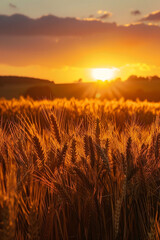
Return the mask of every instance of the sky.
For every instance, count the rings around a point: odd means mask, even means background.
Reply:
[[[154,75],[160,75],[160,64],[159,60],[160,46],[159,42],[160,38],[160,11],[159,0],[97,0],[44,0],[0,0],[0,75],[12,75],[38,77],[52,80],[57,83],[72,82],[82,79],[85,81],[91,81],[96,80],[94,75],[95,69],[107,69],[107,73],[113,73],[112,77],[116,78],[120,77],[124,80],[131,75],[147,76]],[[96,76],[103,73],[96,70]]]

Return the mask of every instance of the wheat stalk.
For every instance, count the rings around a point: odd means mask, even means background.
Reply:
[[[71,160],[73,164],[74,162],[75,164],[77,155],[76,148],[76,140],[74,139],[72,140],[71,151]]]
[[[52,129],[54,133],[55,137],[59,144],[61,144],[61,139],[59,129],[56,118],[53,114],[50,116]]]
[[[87,157],[89,154],[89,139],[87,135],[85,135],[84,138],[84,150],[86,158],[87,158]]]
[[[37,155],[39,161],[38,162],[38,167],[42,168],[40,167],[44,166],[45,158],[45,156],[43,148],[39,139],[35,134],[32,139],[33,141],[34,147],[36,151],[36,155]]]
[[[89,140],[90,154],[90,163],[92,168],[94,168],[96,159],[95,158],[94,146],[93,143],[92,138],[93,137],[89,136]]]
[[[96,132],[95,130],[96,144],[99,145],[100,145],[100,125],[99,127],[100,123],[100,122],[98,118],[97,117],[96,124]]]

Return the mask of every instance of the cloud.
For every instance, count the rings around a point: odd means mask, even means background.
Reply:
[[[104,20],[112,16],[112,13],[107,11],[102,10],[98,10],[97,13],[97,14],[102,16],[97,17],[97,19]]]
[[[111,14],[113,13],[108,12],[99,17],[99,19],[103,20],[108,18],[113,15]]]
[[[151,34],[159,36],[160,32],[160,27],[151,25],[151,26],[142,23],[138,24],[133,24],[125,26],[114,23],[100,21],[104,18],[111,14],[109,13],[104,13],[108,15],[104,16],[104,15],[100,16],[102,19],[83,19],[83,20],[75,18],[70,18],[68,17],[64,18],[58,17],[51,15],[43,16],[39,18],[34,19],[23,15],[17,14],[11,15],[13,16],[0,15],[0,36],[41,36],[64,37],[72,37],[85,36],[96,35],[100,33],[106,34],[109,36],[114,34],[114,35],[118,34],[119,35],[129,36],[133,35],[134,36],[138,35],[147,36],[150,38]]]
[[[30,18],[26,16],[18,14],[11,15],[13,16],[0,15],[0,35],[30,35],[57,36],[78,36],[89,35],[89,34],[107,31],[111,28],[117,27],[115,23],[104,23],[100,21],[94,20],[94,19],[90,21],[73,18],[65,17],[67,18],[62,18],[51,15],[43,16],[39,18],[36,19]]]
[[[159,22],[160,20],[160,10],[158,11],[156,11],[149,14],[141,19],[140,20],[140,21],[144,21]]]
[[[133,24],[126,26],[114,23],[104,22],[100,20],[82,20],[74,18],[61,18],[50,15],[34,19],[21,15],[15,14],[17,15],[8,16],[0,15],[0,64],[5,64],[17,66],[22,66],[35,65],[58,68],[66,66],[82,67],[89,68],[108,67],[113,66],[118,67],[126,64],[136,62],[143,62],[149,65],[159,65],[159,58],[160,46],[159,42],[160,36],[160,27],[158,26],[148,25],[143,23]]]
[[[14,9],[18,8],[17,7],[15,4],[9,3],[9,7]]]
[[[132,12],[131,10],[131,15],[136,15],[134,16],[138,15],[141,15],[141,11],[139,10],[133,10]]]
[[[98,10],[97,13],[99,14],[103,14],[105,12],[102,10]]]

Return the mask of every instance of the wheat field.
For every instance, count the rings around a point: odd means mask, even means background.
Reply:
[[[5,100],[0,101],[0,184],[0,239],[35,240],[47,239],[60,240],[116,240],[143,240],[160,239],[160,103],[136,102],[122,100],[118,101],[83,100],[79,101],[74,99],[68,100],[64,99],[36,101],[20,98],[22,99],[9,101]]]

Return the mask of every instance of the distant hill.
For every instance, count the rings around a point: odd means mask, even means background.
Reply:
[[[38,89],[45,89],[45,94],[41,96],[43,97],[52,96],[51,91],[52,93],[53,86],[56,84],[52,81],[50,81],[46,79],[33,78],[29,77],[8,76],[0,76],[0,98],[12,99],[13,98],[18,98],[21,96],[26,96],[27,90],[34,88],[34,89],[38,88],[37,90],[40,98],[40,92]],[[47,92],[46,89],[52,89]],[[46,94],[47,93],[47,96],[45,96]]]
[[[50,81],[49,80],[36,78],[27,77],[11,76],[0,76],[0,86],[3,86],[7,84],[7,85],[10,84],[8,85],[12,84],[10,85],[15,84],[37,84],[41,83],[39,84],[46,83],[44,84],[49,83],[55,83]]]
[[[13,98],[18,98],[21,96],[29,96],[34,99],[40,99],[47,98],[45,99],[64,98],[69,99],[74,97],[78,99],[91,98],[107,99],[109,100],[122,98],[126,99],[137,100],[135,99],[143,100],[147,100],[151,101],[160,102],[160,79],[158,76],[146,77],[139,77],[132,75],[126,81],[122,81],[119,77],[113,81],[109,82],[84,82],[72,83],[56,84],[53,82],[48,80],[42,79],[24,77],[8,76],[0,76],[0,98],[12,99]]]

